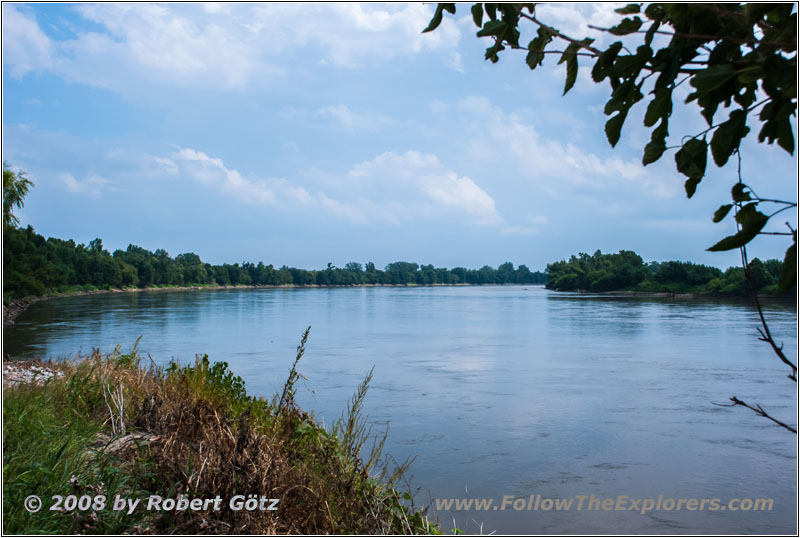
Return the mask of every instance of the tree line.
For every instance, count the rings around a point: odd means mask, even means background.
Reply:
[[[495,269],[487,265],[477,270],[460,267],[449,269],[401,261],[388,264],[382,271],[372,263],[349,262],[340,268],[330,263],[324,270],[310,270],[248,262],[216,265],[203,262],[196,253],[184,253],[171,257],[163,248],[153,252],[135,245],[110,253],[98,237],[87,245],[52,237],[44,238],[31,227],[17,228],[9,226],[4,229],[3,260],[4,267],[3,294],[5,304],[22,297],[103,289],[184,286],[275,286],[290,285],[303,286],[507,284],[543,284],[552,290],[604,292],[623,290],[645,292],[691,293],[744,296],[750,291],[743,267],[732,267],[724,271],[715,267],[679,261],[645,263],[636,252],[623,250],[615,254],[603,254],[598,250],[592,255],[581,253],[568,259],[548,264],[545,272],[533,272],[523,264],[516,268],[508,261]],[[762,261],[756,258],[747,264],[753,286],[761,293],[779,293],[778,283],[784,263],[776,259]]]
[[[20,228],[4,227],[3,258],[4,270],[3,289],[4,303],[23,297],[88,290],[118,288],[183,286],[292,285],[304,286],[393,285],[474,284],[544,284],[547,276],[541,272],[533,272],[523,264],[518,267],[507,261],[496,268],[485,266],[479,269],[456,268],[450,269],[399,261],[388,264],[382,271],[371,262],[364,264],[351,262],[340,268],[330,264],[324,270],[307,270],[284,266],[277,268],[270,264],[248,262],[216,265],[203,262],[196,253],[184,253],[171,257],[163,248],[153,252],[132,244],[124,250],[107,251],[98,237],[87,245],[52,237],[46,239],[31,227]]]
[[[645,263],[639,255],[632,251],[622,250],[615,254],[603,254],[598,250],[592,255],[581,253],[571,256],[569,260],[548,264],[546,271],[548,279],[546,288],[562,291],[580,290],[598,292],[626,290],[646,292],[692,293],[745,296],[749,293],[747,278],[743,267],[732,267],[723,272],[718,268],[688,262],[674,261]],[[762,261],[755,257],[747,266],[753,286],[759,293],[780,293],[778,284],[783,268],[783,262],[776,259]]]

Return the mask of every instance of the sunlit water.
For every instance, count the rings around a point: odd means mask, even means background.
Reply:
[[[796,533],[796,436],[743,408],[719,407],[734,394],[795,425],[796,387],[767,345],[757,340],[757,314],[746,301],[684,300],[579,295],[549,292],[535,286],[480,287],[293,289],[137,293],[74,297],[36,303],[4,332],[4,353],[14,356],[68,356],[121,345],[126,349],[142,334],[140,350],[162,364],[174,358],[187,363],[198,353],[208,353],[212,360],[226,360],[246,381],[249,392],[271,396],[283,385],[303,328],[312,326],[307,352],[298,369],[309,378],[299,391],[300,404],[328,424],[339,416],[359,382],[374,364],[375,370],[365,409],[377,428],[390,423],[386,452],[399,460],[416,455],[410,475],[418,504],[449,497],[494,498],[497,506],[505,495],[569,498],[575,496],[654,498],[774,498],[772,511],[631,511],[573,510],[564,512],[497,510],[438,513],[444,527],[479,532],[522,533]],[[797,318],[794,303],[766,305],[770,328],[790,358],[796,355]]]

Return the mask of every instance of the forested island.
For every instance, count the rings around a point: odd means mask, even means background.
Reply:
[[[374,263],[349,262],[342,269],[329,264],[325,270],[307,270],[284,266],[277,268],[270,264],[248,262],[216,265],[203,262],[197,254],[185,253],[172,257],[163,248],[153,252],[131,244],[125,250],[107,251],[98,237],[87,245],[51,237],[46,239],[30,226],[24,228],[7,227],[4,231],[3,255],[4,273],[3,292],[4,304],[24,297],[105,289],[199,286],[339,286],[372,285],[544,284],[547,280],[543,272],[533,272],[523,264],[516,268],[508,261],[496,269],[487,265],[479,269],[455,268],[449,269],[401,261],[388,264],[384,270],[377,269]]]
[[[744,296],[751,293],[743,267],[732,267],[723,272],[719,268],[687,262],[675,261],[645,263],[636,252],[623,250],[616,254],[603,254],[598,250],[592,255],[581,253],[566,260],[547,265],[547,288],[560,291],[580,291],[603,292],[617,291],[687,293],[734,296]],[[749,262],[748,267],[753,287],[761,294],[780,294],[778,283],[783,267],[783,262],[776,259],[764,261],[755,258]]]

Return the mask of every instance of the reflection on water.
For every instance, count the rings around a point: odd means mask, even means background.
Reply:
[[[772,512],[661,511],[652,513],[587,511],[556,512],[498,511],[440,513],[442,521],[469,531],[516,533],[796,533],[796,437],[748,411],[715,406],[735,395],[792,422],[796,407],[795,387],[767,345],[757,340],[758,318],[747,302],[579,295],[509,287],[296,289],[137,293],[65,298],[35,304],[4,332],[4,352],[16,356],[70,356],[96,348],[128,347],[142,334],[140,349],[161,364],[174,358],[187,363],[199,352],[230,363],[252,392],[271,395],[283,384],[303,328],[313,325],[307,353],[299,369],[309,377],[308,390],[300,389],[299,401],[328,424],[338,416],[365,373],[375,364],[375,375],[365,409],[376,424],[390,423],[388,452],[399,460],[416,455],[411,474],[422,505],[437,497],[527,497],[531,494],[565,498],[576,495],[696,498],[773,497]],[[797,315],[793,304],[774,303],[766,306],[771,329],[790,357],[796,354]]]

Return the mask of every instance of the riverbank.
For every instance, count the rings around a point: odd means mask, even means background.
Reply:
[[[572,293],[581,295],[604,296],[611,297],[615,296],[630,297],[657,298],[687,299],[710,298],[715,299],[751,300],[753,295],[747,294],[740,295],[736,294],[728,294],[693,292],[642,291],[628,290],[604,291],[603,292],[584,290],[550,290],[557,293]],[[764,300],[792,300],[797,297],[790,293],[764,293],[762,292],[758,294],[758,298]]]
[[[304,351],[306,332],[283,390],[269,401],[247,395],[243,380],[229,370],[226,363],[211,364],[205,356],[188,366],[144,367],[135,347],[130,353],[94,354],[81,360],[13,364],[15,379],[3,390],[4,418],[3,534],[217,534],[375,534],[440,533],[423,512],[414,508],[410,495],[396,487],[405,467],[390,470],[379,465],[382,441],[371,451],[362,448],[371,435],[359,410],[372,375],[368,375],[341,420],[327,430],[294,404],[294,385],[299,376],[295,368]],[[146,507],[153,495],[166,499],[221,499],[218,503],[195,502],[189,510],[168,509],[167,504]],[[89,506],[49,511],[54,495],[91,498]],[[113,510],[111,500],[117,496],[140,501],[136,510]],[[236,509],[235,499],[246,500],[252,496],[259,500],[259,509]],[[42,510],[32,512],[25,509],[33,492],[45,503]]]

